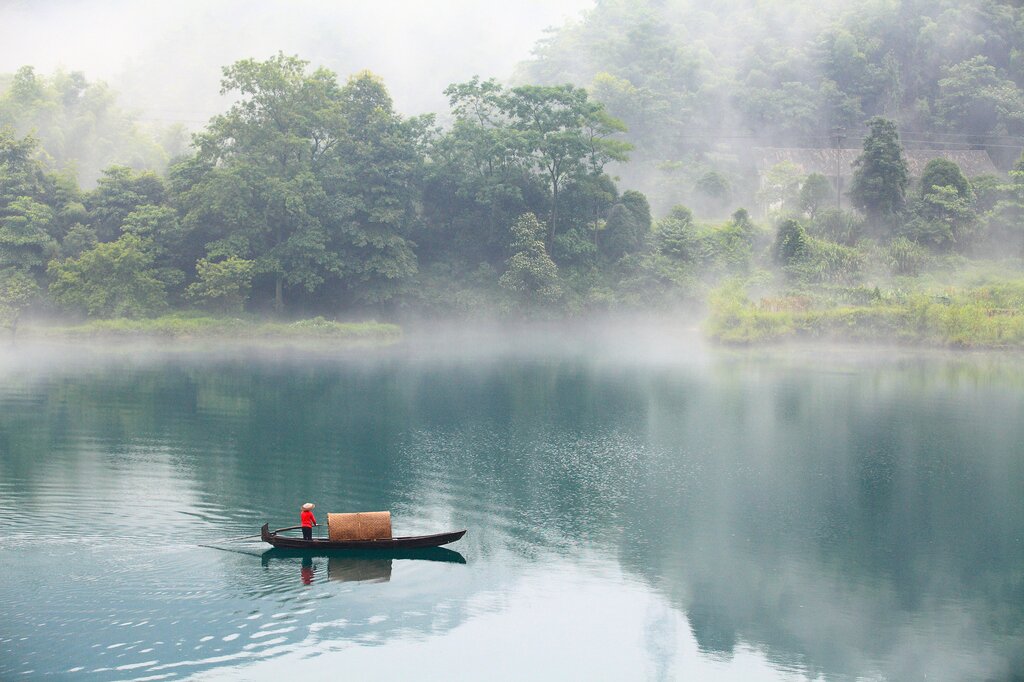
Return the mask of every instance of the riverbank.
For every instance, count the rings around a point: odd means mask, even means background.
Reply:
[[[402,329],[399,325],[374,321],[354,322],[339,322],[319,317],[289,322],[271,321],[256,318],[201,316],[182,314],[172,314],[153,318],[91,320],[76,324],[25,324],[18,328],[18,338],[55,339],[128,340],[161,339],[188,340],[198,339],[281,340],[291,341],[305,339],[355,342],[388,343],[399,340],[402,336]]]
[[[1024,280],[1007,280],[983,285],[933,288],[908,291],[900,288],[828,287],[790,291],[780,295],[756,295],[744,283],[734,281],[716,290],[709,299],[710,312],[705,329],[712,340],[727,344],[760,344],[795,339],[810,339],[893,342],[902,344],[941,347],[991,349],[1024,349]]]

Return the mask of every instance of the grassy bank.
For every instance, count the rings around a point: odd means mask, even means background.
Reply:
[[[174,314],[154,318],[93,320],[71,325],[25,325],[19,328],[19,336],[54,338],[127,339],[235,339],[239,340],[312,339],[381,342],[390,342],[401,338],[402,330],[398,325],[370,321],[353,323],[332,321],[321,317],[290,322],[267,321],[252,318],[203,316]]]
[[[838,287],[788,291],[781,295],[752,295],[747,282],[733,281],[715,291],[709,300],[711,312],[707,325],[708,334],[720,343],[749,344],[802,338],[838,340],[883,341],[923,345],[968,348],[1005,348],[1024,349],[1024,278],[971,286],[945,287],[926,286],[910,291],[899,288]]]

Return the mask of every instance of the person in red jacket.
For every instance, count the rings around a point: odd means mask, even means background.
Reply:
[[[306,503],[302,506],[301,519],[302,532],[304,540],[312,540],[312,528],[318,525],[312,511],[315,506],[313,503]]]

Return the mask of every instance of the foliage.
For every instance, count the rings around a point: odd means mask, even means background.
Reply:
[[[20,307],[57,305],[92,316],[146,315],[188,304],[237,314],[287,305],[294,315],[368,310],[382,313],[581,312],[622,308],[691,306],[724,280],[757,272],[765,288],[780,287],[783,305],[764,310],[756,325],[782,324],[796,334],[816,327],[811,314],[839,307],[871,308],[834,318],[888,320],[875,294],[890,275],[922,282],[957,276],[971,266],[965,255],[1024,256],[1024,162],[1009,176],[967,180],[954,164],[936,160],[910,195],[897,129],[918,146],[925,128],[942,131],[968,107],[971,88],[998,103],[990,132],[1015,126],[1016,73],[1004,54],[980,41],[956,48],[934,44],[953,17],[969,17],[992,45],[1015,44],[1015,28],[992,23],[988,4],[965,14],[945,0],[942,15],[922,6],[920,23],[885,6],[853,1],[865,14],[859,23],[845,10],[833,17],[788,3],[765,3],[743,10],[771,21],[800,22],[813,44],[758,26],[738,27],[755,39],[732,50],[687,39],[680,17],[690,17],[694,32],[735,18],[735,2],[700,8],[689,0],[630,3],[612,0],[598,4],[579,25],[594,32],[567,54],[555,33],[537,52],[546,77],[508,87],[475,77],[446,89],[453,119],[400,116],[380,78],[365,71],[339,83],[336,74],[287,55],[237,62],[224,70],[223,92],[237,101],[196,135],[195,144],[162,175],[137,169],[146,163],[106,167],[94,190],[83,193],[69,176],[48,171],[46,151],[32,139],[0,127],[0,269],[41,283],[48,260],[51,284],[46,296],[30,295]],[[831,180],[787,162],[768,170],[757,198],[778,228],[760,229],[743,208],[724,220],[730,203],[754,199],[753,177],[742,167],[742,148],[752,143],[817,147],[830,126],[845,126],[851,139],[866,116],[873,117],[850,197],[868,217],[834,209]],[[620,188],[619,176],[642,180],[645,164],[663,183],[655,220],[646,194]],[[897,34],[912,29],[932,37],[911,41],[927,58],[912,83]],[[29,102],[39,82],[18,79],[16,97]],[[734,297],[730,308],[742,320],[751,302]],[[333,322],[306,323],[309,333]],[[563,84],[571,76],[592,89]],[[627,166],[628,139],[637,146]]]
[[[165,202],[166,191],[163,180],[153,172],[139,172],[125,166],[113,166],[104,170],[98,181],[96,189],[86,196],[86,205],[89,212],[91,225],[100,241],[111,241],[118,238],[127,216],[143,206],[159,206]]]
[[[772,251],[774,261],[778,264],[784,266],[792,264],[807,257],[809,253],[809,239],[802,225],[796,219],[786,219],[779,224]]]
[[[1024,316],[1019,314],[1024,298],[1024,282],[1012,281],[994,285],[953,290],[946,288],[940,296],[922,292],[908,294],[895,291],[873,295],[869,301],[859,304],[831,304],[811,294],[754,303],[746,295],[745,282],[729,282],[710,297],[712,309],[708,322],[708,332],[715,338],[726,343],[748,343],[774,341],[790,338],[839,338],[850,341],[886,341],[957,347],[1024,348]]]
[[[702,215],[720,215],[728,209],[733,195],[731,183],[724,174],[716,170],[709,170],[700,175],[694,184],[695,197],[698,201],[697,206]]]
[[[169,155],[155,137],[136,123],[132,116],[117,106],[115,93],[103,82],[89,82],[82,72],[58,70],[49,76],[38,75],[32,66],[23,66],[16,71],[6,91],[0,94],[0,126],[7,124],[22,135],[31,132],[41,143],[47,165],[57,170],[67,172],[87,186],[93,185],[100,176],[102,170],[116,164],[124,164],[136,168],[163,169]]]
[[[521,81],[545,83],[590,83],[594,96],[627,124],[637,163],[624,170],[624,181],[637,183],[665,162],[712,160],[711,148],[742,136],[752,136],[760,147],[822,147],[822,138],[835,129],[859,136],[864,120],[881,116],[920,134],[943,133],[941,139],[964,139],[985,145],[999,164],[1007,155],[999,135],[1022,134],[1024,87],[1020,45],[1024,44],[1024,11],[1018,3],[984,0],[936,0],[932,2],[877,2],[871,0],[819,3],[792,2],[710,3],[687,0],[606,0],[544,38],[518,73]],[[676,187],[659,187],[650,199],[657,206],[696,200],[696,196],[680,196]]]
[[[10,267],[0,270],[0,323],[15,333],[21,314],[39,293],[39,288],[34,279],[25,272],[17,268]]]
[[[985,213],[983,219],[987,250],[1001,256],[1009,255],[1024,256],[1024,155],[1010,174],[1009,182],[996,184],[990,191],[992,207]]]
[[[93,229],[80,224],[76,224],[67,232],[61,245],[61,256],[65,258],[70,257],[77,257],[82,253],[94,247],[98,242],[97,235]]]
[[[233,256],[218,262],[202,259],[196,263],[197,281],[188,287],[187,294],[189,299],[211,307],[225,313],[241,313],[248,297],[255,271],[255,262]]]
[[[893,121],[877,117],[868,122],[870,132],[863,144],[863,153],[856,159],[852,186],[849,195],[855,206],[863,211],[871,221],[889,224],[904,207],[909,176],[909,172],[902,151],[896,126]]]
[[[45,264],[57,252],[58,244],[48,233],[48,229],[53,220],[53,214],[50,208],[26,195],[11,201],[0,214],[0,269],[10,267],[17,268],[27,273],[41,273]]]
[[[500,279],[501,286],[516,296],[520,303],[550,304],[555,302],[563,295],[558,280],[557,267],[548,255],[543,240],[544,228],[533,214],[523,214],[512,227],[513,239],[513,254],[508,261],[508,267]]]
[[[116,241],[98,244],[78,257],[51,261],[48,270],[51,281],[49,293],[57,304],[68,309],[99,317],[145,317],[162,311],[166,306],[166,295],[163,282],[158,279],[153,263],[153,257],[141,239],[133,235],[125,235]]]
[[[858,214],[833,208],[828,208],[816,214],[809,223],[809,232],[816,236],[849,246],[857,243],[864,236],[865,230],[864,220]]]
[[[891,272],[896,275],[907,276],[917,276],[922,266],[927,260],[927,251],[918,244],[904,237],[900,237],[893,240],[887,248],[887,255]]]
[[[800,209],[809,216],[812,222],[830,201],[834,194],[831,182],[824,176],[818,173],[812,173],[805,178],[800,188],[799,199]]]
[[[642,249],[651,230],[652,222],[650,207],[645,196],[637,191],[629,190],[624,192],[619,202],[613,205],[604,226],[604,231],[601,243],[605,254],[613,261],[617,260],[628,254],[637,252]]]
[[[320,338],[335,341],[391,342],[399,338],[403,330],[397,325],[371,321],[355,323],[338,322],[319,317],[291,322],[262,322],[240,317],[214,317],[203,315],[176,313],[148,319],[115,319],[93,320],[78,325],[37,327],[30,330],[33,334],[62,337],[103,338],[246,338],[251,340],[296,339]]]
[[[569,85],[546,86],[526,85],[505,89],[492,80],[482,82],[476,77],[469,82],[453,85],[446,89],[456,120],[449,149],[469,154],[463,163],[471,166],[479,184],[501,187],[501,196],[506,196],[511,186],[523,192],[526,183],[544,188],[548,200],[546,245],[551,247],[564,221],[560,217],[563,192],[571,185],[586,185],[589,180],[600,177],[609,162],[626,160],[630,145],[614,137],[625,130],[623,123],[608,114],[603,105],[590,98],[586,90]]]
[[[768,169],[764,174],[761,187],[757,194],[758,202],[764,207],[768,217],[777,218],[786,215],[798,207],[801,185],[802,172],[793,162],[784,161]]]
[[[1024,98],[1017,83],[1010,79],[1003,77],[986,56],[976,55],[943,69],[943,77],[938,82],[939,91],[935,104],[935,111],[945,128],[958,132],[971,128],[1015,134],[1020,134],[1024,129]]]
[[[941,187],[949,186],[954,188],[959,196],[966,197],[973,193],[969,182],[957,164],[947,159],[941,158],[935,158],[928,162],[925,167],[920,180],[921,190],[924,195]]]
[[[933,186],[923,193],[914,205],[914,218],[907,222],[902,229],[906,236],[919,243],[941,249],[950,249],[954,246],[964,247],[969,243],[977,218],[973,208],[973,195],[962,196],[954,185]]]
[[[829,241],[810,238],[806,238],[801,256],[790,260],[784,268],[786,275],[793,281],[805,283],[834,283],[851,284],[859,281],[865,269],[865,259],[863,253],[858,249]]]

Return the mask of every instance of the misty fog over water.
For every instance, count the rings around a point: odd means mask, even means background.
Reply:
[[[1007,679],[1021,672],[1022,465],[1019,457],[1022,374],[1017,360],[999,356],[797,347],[767,351],[718,351],[669,328],[647,324],[629,328],[432,330],[385,349],[344,352],[294,347],[104,347],[4,352],[0,370],[0,561],[7,618],[0,627],[0,673],[114,679],[167,675],[222,679],[277,679],[284,674],[344,674],[374,680],[420,674],[472,680],[497,664],[509,677],[615,679],[940,679]],[[422,533],[465,526],[470,532],[442,561],[352,559],[277,555],[256,541],[223,542],[268,522],[283,527],[307,497],[324,510],[391,508],[397,533]]]

